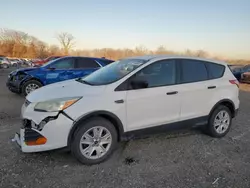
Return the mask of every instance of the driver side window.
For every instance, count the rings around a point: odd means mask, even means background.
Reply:
[[[67,59],[61,59],[58,61],[57,61],[51,65],[52,68],[59,69],[70,69],[74,68],[74,59],[70,58],[65,58]]]
[[[139,71],[131,78],[130,83],[133,82],[141,81],[146,83],[147,84],[147,88],[156,87],[166,86],[175,84],[176,82],[176,65],[175,60],[162,60],[151,64]]]

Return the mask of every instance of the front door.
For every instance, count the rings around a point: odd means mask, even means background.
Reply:
[[[131,89],[127,91],[126,103],[127,107],[127,127],[128,131],[146,128],[153,127],[159,125],[167,124],[173,122],[178,121],[180,113],[180,97],[177,90],[175,86],[176,80],[176,65],[175,60],[162,60],[153,63],[144,68],[131,77],[128,83],[139,81],[144,81],[148,83],[147,88],[141,89]]]
[[[46,84],[49,84],[58,82],[74,78],[73,72],[72,72],[74,69],[75,59],[70,57],[66,58],[60,59],[57,61],[56,61],[49,66],[46,70]]]

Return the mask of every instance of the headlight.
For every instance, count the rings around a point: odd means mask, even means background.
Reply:
[[[78,101],[82,97],[69,97],[67,98],[63,98],[51,100],[42,102],[38,102],[35,106],[34,109],[35,111],[52,112],[56,112],[64,110]]]

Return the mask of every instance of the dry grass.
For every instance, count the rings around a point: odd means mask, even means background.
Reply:
[[[240,84],[240,90],[246,91],[250,92],[250,84]]]

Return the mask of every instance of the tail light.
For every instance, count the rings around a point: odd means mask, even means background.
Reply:
[[[229,80],[230,83],[236,85],[237,85],[238,89],[239,88],[239,84],[238,80]]]

